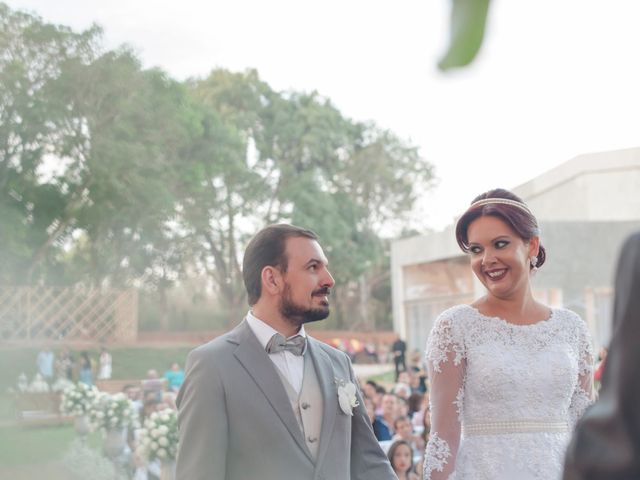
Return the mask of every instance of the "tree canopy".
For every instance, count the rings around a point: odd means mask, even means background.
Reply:
[[[178,82],[159,69],[145,69],[129,48],[104,49],[100,27],[81,32],[45,23],[37,16],[13,10],[0,2],[0,279],[3,284],[40,284],[134,286],[157,294],[165,307],[169,288],[189,278],[204,278],[231,319],[241,315],[245,307],[240,265],[245,242],[260,228],[270,223],[291,222],[318,232],[338,283],[336,327],[353,323],[353,300],[366,282],[381,305],[376,314],[383,323],[390,312],[384,286],[388,273],[387,239],[412,212],[419,194],[429,187],[434,173],[415,146],[374,124],[347,119],[331,101],[316,92],[276,91],[253,70],[242,72],[214,69],[207,77]]]

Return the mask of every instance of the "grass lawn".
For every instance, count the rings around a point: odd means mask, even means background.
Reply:
[[[72,425],[66,424],[61,426],[43,427],[33,427],[11,426],[0,428],[0,478],[15,479],[40,479],[46,476],[47,480],[55,480],[68,478],[61,464],[61,460],[68,451],[76,435]],[[88,446],[96,450],[101,449],[102,439],[98,432],[91,434],[88,438]]]
[[[18,465],[34,465],[45,464],[60,459],[65,453],[68,446],[75,437],[75,432],[71,424],[52,427],[27,427],[15,426],[0,428],[0,464],[4,467],[14,467]]]

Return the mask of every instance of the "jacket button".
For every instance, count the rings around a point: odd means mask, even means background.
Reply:
[[[309,436],[308,439],[309,443],[314,443],[318,440],[317,437],[315,437]]]
[[[306,402],[303,402],[301,405],[302,409],[306,410],[307,409],[310,407],[310,404]]]

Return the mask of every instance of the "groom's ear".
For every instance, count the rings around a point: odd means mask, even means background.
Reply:
[[[262,271],[261,274],[262,287],[265,292],[271,295],[276,295],[280,293],[284,284],[282,274],[278,268],[274,266],[265,266]]]

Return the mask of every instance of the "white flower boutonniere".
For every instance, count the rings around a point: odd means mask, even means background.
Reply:
[[[348,382],[342,379],[337,379],[336,377],[335,381],[338,388],[338,397],[339,405],[342,411],[347,415],[353,415],[353,409],[359,405],[359,402],[357,400],[356,390],[356,386],[352,382]]]

